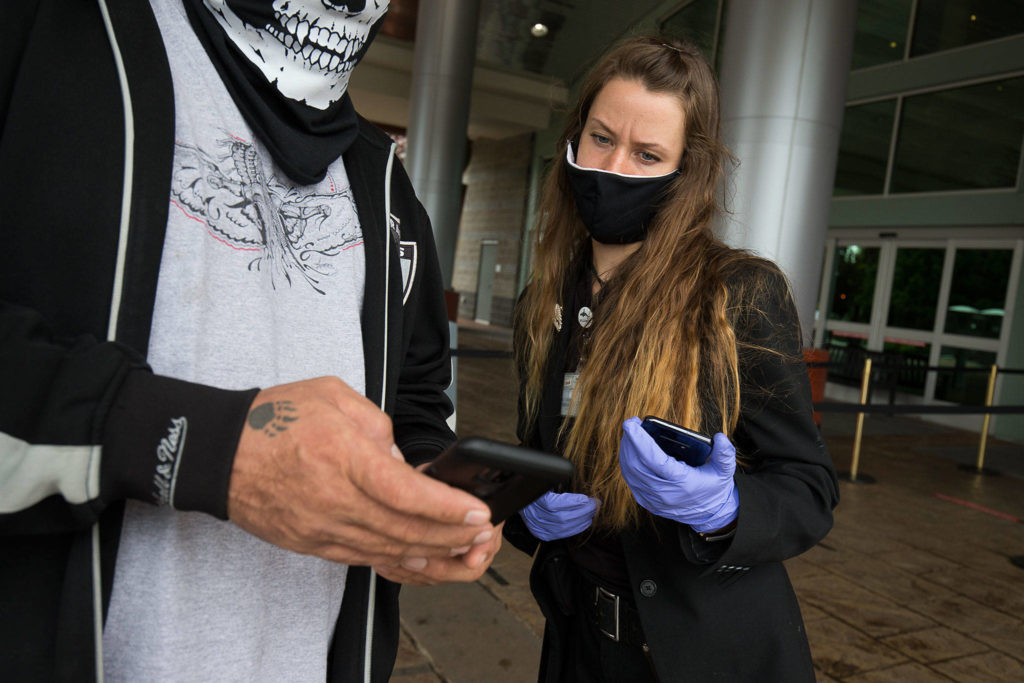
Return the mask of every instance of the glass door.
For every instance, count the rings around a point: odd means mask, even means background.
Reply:
[[[880,240],[855,241],[849,240],[829,240],[823,272],[828,274],[827,286],[822,287],[816,319],[815,345],[830,350],[829,381],[850,386],[859,386],[865,350],[873,349],[873,332],[872,323],[884,287],[883,244]],[[819,313],[825,310],[824,321]]]
[[[815,345],[829,348],[831,355],[830,382],[859,387],[865,351],[886,352],[888,360],[900,368],[893,385],[903,401],[942,401],[961,404],[983,404],[988,375],[973,370],[1001,363],[1006,355],[1010,323],[1021,265],[1021,242],[1006,240],[913,240],[889,238],[862,240],[832,236],[828,241],[823,273],[825,277],[816,315]],[[928,366],[948,367],[955,371],[938,373],[925,371]]]
[[[958,370],[937,375],[934,399],[973,405],[983,405],[987,386],[987,376],[980,372],[960,372],[965,369],[989,368],[993,363],[999,364],[1005,356],[1005,340],[1009,335],[1008,314],[1013,311],[1010,293],[1016,290],[1016,275],[1020,270],[1020,250],[1005,246],[962,243],[955,245],[955,254],[948,258],[951,275],[941,321],[937,321],[936,348],[932,355],[936,365]]]

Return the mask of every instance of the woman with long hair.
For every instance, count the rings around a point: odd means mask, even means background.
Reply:
[[[578,475],[570,490],[547,493],[507,522],[504,532],[514,546],[535,556],[530,585],[547,619],[540,675],[542,681],[814,681],[814,675],[799,608],[782,562],[814,546],[830,530],[839,492],[831,459],[815,425],[798,320],[785,277],[773,263],[725,245],[711,231],[727,152],[721,140],[717,84],[711,70],[694,46],[661,36],[622,41],[600,60],[584,82],[542,192],[533,273],[515,314],[515,354],[520,377],[519,435],[524,444],[571,459]],[[650,415],[715,437],[706,463],[692,467],[665,454],[638,419]]]

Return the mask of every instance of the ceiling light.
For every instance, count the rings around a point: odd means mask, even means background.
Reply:
[[[547,35],[549,31],[548,27],[544,24],[539,22],[533,25],[530,30],[532,36],[539,38],[543,37]]]

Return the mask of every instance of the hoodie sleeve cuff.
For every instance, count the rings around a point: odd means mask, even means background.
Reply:
[[[109,412],[102,439],[101,492],[107,502],[130,498],[184,510],[205,512],[221,519],[227,519],[227,495],[235,453],[246,416],[258,389],[239,391],[221,389],[156,375],[144,370],[129,372]]]

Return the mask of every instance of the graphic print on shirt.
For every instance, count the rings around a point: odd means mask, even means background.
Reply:
[[[219,142],[224,151],[213,155],[196,146],[176,140],[175,165],[171,189],[171,201],[188,216],[203,223],[214,238],[235,249],[255,252],[248,270],[268,272],[273,286],[293,285],[293,279],[303,280],[318,293],[325,294],[320,282],[337,272],[332,260],[340,252],[363,243],[351,189],[338,189],[328,180],[328,192],[324,193],[321,185],[315,189],[297,188],[265,173],[254,144],[229,135]]]

